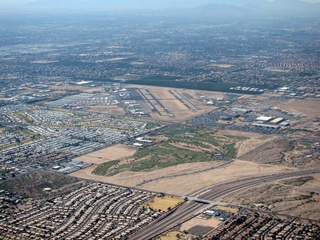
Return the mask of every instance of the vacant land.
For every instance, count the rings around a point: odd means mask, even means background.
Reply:
[[[137,172],[125,171],[111,177],[95,175],[91,172],[95,169],[95,166],[80,170],[69,175],[87,179],[94,180],[132,187],[140,184],[139,188],[142,188],[153,191],[163,192],[168,194],[185,196],[197,191],[211,186],[218,183],[254,176],[279,173],[292,170],[292,168],[281,166],[276,166],[253,163],[254,162],[240,161],[239,160],[221,168],[215,169],[218,164],[215,162],[196,163],[184,164],[163,169],[156,170],[147,173],[143,172]],[[190,172],[190,174],[184,174]]]
[[[251,151],[241,156],[240,155],[240,159],[250,161],[268,164],[291,166],[303,168],[314,167],[319,167],[319,159],[320,155],[319,151],[320,147],[320,137],[317,133],[313,133],[300,131],[297,131],[291,134],[271,140]]]
[[[99,166],[95,173],[102,175],[112,176],[124,171],[132,171],[137,172],[146,171],[150,171],[158,169],[165,168],[187,163],[200,162],[209,162],[217,160],[227,160],[236,156],[237,150],[235,146],[237,142],[245,139],[246,138],[232,135],[219,135],[214,129],[200,128],[188,128],[184,126],[179,126],[177,127],[171,128],[157,134],[154,138],[155,144],[151,146],[140,149],[134,154],[132,158],[123,159],[123,161],[110,163],[105,163]]]
[[[284,165],[289,165],[285,160],[285,153],[294,149],[294,143],[290,139],[284,138],[279,138],[281,139],[276,139],[265,144],[244,155],[241,156],[241,159],[255,162],[267,164]]]
[[[177,231],[173,231],[175,232],[170,232],[163,235],[155,239],[158,240],[174,240],[187,239],[186,237],[185,239],[185,234],[182,233]]]
[[[125,113],[124,109],[120,108],[121,107],[110,105],[112,106],[94,106],[86,107],[86,111],[90,112],[94,112],[106,114],[116,115],[123,116]]]
[[[210,227],[216,227],[222,222],[215,218],[209,218],[207,219],[201,218],[198,216],[182,224],[180,230],[182,231],[186,231],[193,227],[194,226],[198,225]]]
[[[315,109],[319,109],[320,101],[320,99],[315,99],[306,99],[302,100],[298,99],[292,99],[286,102],[281,102],[283,103],[279,104],[279,107],[289,112],[295,113],[300,113],[308,117],[312,117],[319,116],[319,112],[317,111],[315,111]]]
[[[153,199],[145,204],[144,205],[145,207],[150,208],[154,210],[160,210],[166,212],[184,202],[183,201],[183,200],[179,198],[177,198],[170,196],[165,196],[161,197],[157,197]]]
[[[188,195],[201,189],[209,187],[215,184],[231,180],[235,180],[252,176],[255,176],[278,173],[286,171],[291,169],[286,167],[267,165],[263,164],[259,164],[251,162],[241,161],[238,160],[233,163],[229,164],[222,168],[214,169],[203,172],[185,176],[178,176],[174,178],[166,179],[162,179],[141,185],[145,189],[152,190],[161,192],[165,192],[169,194]],[[120,178],[122,174],[118,176],[114,176]]]
[[[35,198],[37,199],[47,197],[61,196],[63,194],[70,192],[83,186],[85,182],[77,178],[53,172],[49,172],[40,170],[27,174],[21,175],[13,179],[4,182],[0,184],[0,188],[5,190],[19,195],[25,198]],[[43,191],[45,188],[49,188],[52,190],[49,192]]]
[[[239,135],[237,131],[216,131],[212,129],[200,128],[189,128],[181,126],[177,126],[158,133],[156,136],[150,136],[155,143],[149,147],[138,150],[119,145],[76,159],[83,161],[97,164],[101,164],[97,170],[100,175],[95,175],[91,172],[95,171],[96,165],[71,174],[71,175],[88,179],[103,181],[128,186],[137,186],[147,189],[171,194],[186,195],[219,182],[252,176],[270,174],[290,170],[290,168],[283,166],[277,166],[249,161],[236,161],[219,168],[215,168],[224,163],[229,163],[224,159],[218,160],[222,157],[229,159],[236,155],[238,146],[245,145],[246,151],[250,150],[258,145],[262,144],[266,141],[272,142],[273,136],[263,139],[261,135],[244,133]],[[268,155],[266,154],[259,156],[260,159],[265,159]],[[274,152],[271,148],[272,155],[274,157]],[[251,141],[252,137],[257,141]],[[263,147],[269,143],[261,146]]]
[[[315,178],[309,176],[279,181],[274,184],[268,184],[253,188],[224,200],[233,204],[248,205],[254,207],[264,207],[275,212],[313,219],[320,220],[320,211],[319,207],[320,197],[319,181],[320,178],[318,174]]]
[[[245,132],[236,131],[230,130],[223,130],[218,132],[218,134],[225,135],[232,135],[240,137],[243,137],[244,139],[238,142],[237,142],[236,146],[237,150],[237,157],[240,157],[245,154],[267,143],[277,138],[277,136],[271,135],[265,135],[257,133]]]
[[[143,186],[146,182],[155,183],[157,179],[163,179],[167,178],[173,182],[173,186],[175,185],[174,181],[177,176],[184,175],[189,175],[189,178],[185,178],[188,180],[192,180],[192,176],[197,172],[201,172],[208,171],[216,167],[222,163],[222,161],[215,161],[213,162],[195,163],[187,164],[183,164],[176,166],[155,170],[147,173],[145,172],[139,172],[125,171],[113,176],[108,177],[103,175],[97,175],[93,173],[97,166],[95,165],[78,171],[70,174],[72,176],[78,177],[80,178],[99,181],[117,184],[127,186],[133,187],[139,185]],[[168,193],[168,189],[162,192]]]
[[[80,157],[75,159],[77,161],[82,161],[87,163],[98,164],[99,164],[116,160],[131,156],[137,151],[137,149],[133,147],[129,147],[124,145],[119,144],[114,146],[97,151]]]

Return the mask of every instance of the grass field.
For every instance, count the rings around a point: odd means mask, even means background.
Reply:
[[[113,166],[117,165],[120,161],[121,160],[115,160],[113,161],[107,162],[100,165],[94,170],[94,173],[100,175],[106,172]]]
[[[187,163],[208,162],[214,161],[218,159],[229,159],[235,157],[237,153],[236,144],[239,140],[240,141],[246,138],[232,135],[219,135],[215,130],[207,128],[189,128],[185,126],[177,126],[158,133],[154,138],[155,144],[151,146],[139,149],[133,156],[125,161],[114,161],[101,164],[94,172],[94,174],[111,176],[127,170],[136,172],[149,171],[165,168]]]
[[[23,121],[23,123],[28,123],[32,122],[32,119],[25,114],[23,113],[16,113],[15,115]]]

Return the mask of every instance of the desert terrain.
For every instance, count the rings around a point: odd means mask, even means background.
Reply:
[[[294,168],[264,164],[238,160],[235,161],[220,168],[215,168],[225,162],[221,161],[183,164],[148,172],[137,172],[125,171],[110,177],[98,175],[92,173],[97,166],[95,165],[70,174],[72,176],[87,179],[100,181],[127,186],[134,187],[138,185],[141,188],[153,191],[164,192],[170,194],[184,196],[217,183],[232,180],[254,176],[276,173],[293,170]],[[77,159],[85,162],[97,164],[114,160],[121,159],[125,159],[134,154],[135,150],[122,145],[118,145],[82,157]],[[189,185],[191,181],[193,185]]]
[[[133,187],[180,196],[184,196],[194,194],[215,184],[240,179],[297,170],[303,168],[312,168],[318,166],[319,158],[318,150],[320,141],[317,130],[320,126],[317,120],[318,114],[315,110],[320,102],[316,99],[310,100],[290,99],[285,101],[265,95],[252,96],[246,95],[238,95],[239,99],[249,102],[248,106],[256,111],[263,111],[266,105],[272,106],[272,108],[293,116],[292,132],[286,135],[266,134],[256,132],[222,129],[218,129],[215,134],[222,136],[235,136],[239,138],[234,144],[237,153],[231,161],[219,160],[208,162],[199,162],[185,163],[174,166],[138,171],[133,171],[126,169],[115,171],[111,174],[99,175],[93,173],[101,164],[117,161],[115,168],[125,165],[129,165],[137,161],[135,155],[140,149],[131,146],[117,145],[77,158],[76,160],[94,164],[89,167],[70,174],[75,177]],[[216,92],[190,90],[145,86],[128,85],[127,88],[137,88],[150,109],[155,108],[149,113],[152,119],[167,122],[182,122],[199,115],[215,110],[217,106],[203,104],[205,100],[212,99],[219,101],[225,98],[225,94]],[[286,186],[284,191],[276,182],[254,188],[258,191],[266,191],[271,200],[283,195],[300,196],[300,191],[303,187],[305,194],[312,192],[318,180],[317,178],[308,180],[298,188],[294,185]],[[186,136],[181,136],[182,142],[176,140],[170,142],[170,145],[181,149],[203,151],[208,149],[182,141]],[[104,113],[123,114],[124,110],[116,106],[94,106],[86,110]],[[234,198],[227,199],[230,203],[245,204],[252,202],[259,202],[259,198],[254,199],[255,195],[246,202],[244,197],[251,192],[247,192]],[[283,204],[278,204],[273,208],[279,212],[288,213],[289,210],[285,208],[285,203],[290,202],[292,198],[284,198]],[[304,208],[298,207],[297,214],[307,209],[309,205],[304,205]],[[163,141],[167,138],[151,137],[155,141]],[[211,145],[209,151],[217,151],[217,146]],[[312,208],[316,202],[312,202],[309,207]],[[275,194],[265,188],[274,190]],[[317,199],[316,194],[311,197]],[[74,88],[83,88],[81,85]],[[256,103],[252,103],[254,97]],[[170,154],[165,157],[171,158]],[[167,151],[172,151],[169,147]],[[210,144],[206,143],[207,148]]]

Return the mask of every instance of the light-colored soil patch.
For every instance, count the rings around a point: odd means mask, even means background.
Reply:
[[[160,100],[173,100],[176,98],[170,93],[168,88],[162,88],[160,89],[152,89],[151,91],[154,96]]]
[[[183,103],[178,100],[163,100],[162,102],[165,107],[171,112],[177,112],[184,111],[188,111],[188,109]]]
[[[237,208],[225,206],[218,206],[214,208],[214,210],[223,211],[227,212],[234,213],[234,214],[239,212],[239,209]]]
[[[197,225],[207,226],[210,227],[214,227],[214,228],[218,226],[218,225],[222,222],[217,219],[213,217],[208,219],[203,218],[199,217],[196,217],[182,224],[180,230],[183,231],[187,231],[191,228]]]
[[[33,61],[30,63],[41,64],[47,64],[59,62],[60,61],[52,60],[35,60],[37,61]]]
[[[97,166],[98,165],[92,165],[92,166],[85,168],[75,172],[68,174],[71,176],[72,176],[85,179],[90,180],[98,181],[108,183],[108,179],[106,177],[93,174],[92,172],[94,171]]]
[[[189,195],[197,190],[212,186],[212,185],[231,180],[235,180],[252,176],[257,176],[262,175],[279,173],[284,171],[288,171],[291,169],[286,167],[268,165],[260,164],[249,162],[239,160],[223,168],[215,169],[208,171],[188,176],[183,176],[177,177],[173,179],[160,179],[160,180],[145,184],[141,187],[150,190],[169,193],[167,194]]]
[[[313,179],[307,176],[303,177],[281,180],[251,188],[241,193],[226,198],[222,201],[235,204],[246,205],[250,206],[254,208],[258,206],[277,212],[294,216],[299,216],[311,219],[320,220],[320,211],[319,207],[320,199],[320,195],[314,192],[318,187],[319,185],[319,174]]]
[[[150,172],[135,172],[125,171],[111,177],[99,176],[92,173],[96,166],[89,167],[70,174],[72,176],[93,180],[133,187],[140,183],[152,179],[160,178],[161,179],[146,183],[138,187],[148,190],[162,192],[173,195],[178,195],[185,196],[197,191],[225,181],[234,180],[254,176],[270,174],[274,174],[286,171],[290,171],[292,168],[280,166],[267,165],[244,161],[239,160],[224,167],[188,175],[178,176],[177,175],[200,170],[212,168],[222,163],[217,161],[210,162],[183,164],[176,166],[157,170]],[[161,178],[165,176],[174,176],[170,178]]]
[[[273,135],[264,135],[256,133],[244,132],[229,130],[224,130],[217,133],[220,135],[232,135],[242,137],[244,137],[248,138],[244,140],[237,143],[235,146],[238,150],[237,155],[237,157],[240,157],[246,153],[247,153],[268,142],[273,140],[277,138],[277,136]]]
[[[193,111],[185,111],[175,112],[171,113],[175,116],[172,117],[170,117],[164,112],[162,112],[163,115],[161,116],[157,113],[152,113],[150,114],[152,118],[156,120],[161,121],[177,122],[189,119],[197,116],[206,113],[205,109],[200,111],[191,112]],[[213,107],[212,110],[214,109]]]
[[[216,161],[212,162],[194,163],[187,164],[183,164],[176,166],[166,168],[157,170],[150,172],[137,172],[125,171],[111,177],[99,176],[92,173],[92,172],[96,167],[97,165],[86,168],[73,173],[70,175],[86,179],[107,182],[121,185],[134,187],[138,184],[151,179],[161,178],[169,176],[173,177],[168,179],[174,182],[175,180],[175,176],[181,174],[192,173],[196,171],[200,171],[213,168],[221,164],[221,161]],[[172,192],[173,196],[176,193]],[[167,192],[163,191],[165,193]]]
[[[193,90],[195,91],[186,92],[188,93],[195,98],[200,100],[201,102],[204,98],[207,99],[223,99],[224,97],[224,93],[220,92],[210,91],[199,91]]]
[[[61,94],[65,94],[66,92],[67,91],[59,90],[57,91],[53,91],[49,94],[53,95],[58,94],[56,95]]]
[[[177,206],[183,202],[183,200],[179,198],[177,198],[170,196],[166,196],[162,197],[158,197],[153,199],[144,205],[145,207],[150,208],[156,210],[160,210],[166,212],[171,209]]]
[[[298,128],[309,131],[314,132],[320,132],[320,122],[318,122],[316,118],[311,118],[311,119],[297,126],[297,128]]]
[[[320,195],[320,175],[315,175],[313,180],[310,181],[306,183],[300,187],[299,187],[298,191],[305,192],[312,192],[316,193]]]
[[[93,107],[88,107],[87,106],[86,111],[91,112],[104,113],[114,115],[119,115],[123,116],[125,113],[125,111],[121,108],[117,106],[91,106]]]
[[[319,109],[320,103],[320,99],[302,99],[304,100],[296,99],[292,99],[288,101],[282,103],[277,106],[291,113],[301,113],[309,117],[313,117],[320,116],[320,115],[319,111],[316,111],[316,109]]]
[[[119,144],[114,146],[97,151],[80,157],[75,159],[77,161],[82,161],[87,163],[98,164],[111,161],[120,159],[131,156],[135,153],[137,149],[123,145]]]
[[[158,238],[155,239],[157,240],[178,240],[180,239],[176,236],[182,235],[181,232],[173,231],[175,232],[171,232],[164,235]]]
[[[103,88],[99,87],[92,87],[94,88],[89,88],[85,90],[84,91],[84,92],[89,93],[105,92],[105,90]]]
[[[144,65],[146,63],[144,62],[132,62],[129,64],[136,65]]]
[[[210,64],[209,66],[217,67],[224,68],[229,68],[233,66],[234,65],[228,64]]]
[[[123,58],[120,57],[116,58],[110,58],[105,61],[120,61],[125,60],[128,58]]]

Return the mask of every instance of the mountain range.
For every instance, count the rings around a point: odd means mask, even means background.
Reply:
[[[255,16],[300,16],[320,16],[320,3],[310,3],[299,0],[231,0],[156,0],[39,0],[25,6],[30,10],[65,11],[75,11],[96,10],[100,11],[123,10],[162,10],[162,12],[165,8],[167,13],[180,11],[180,13],[185,14],[207,16],[214,15],[215,17],[232,16],[246,17]]]

